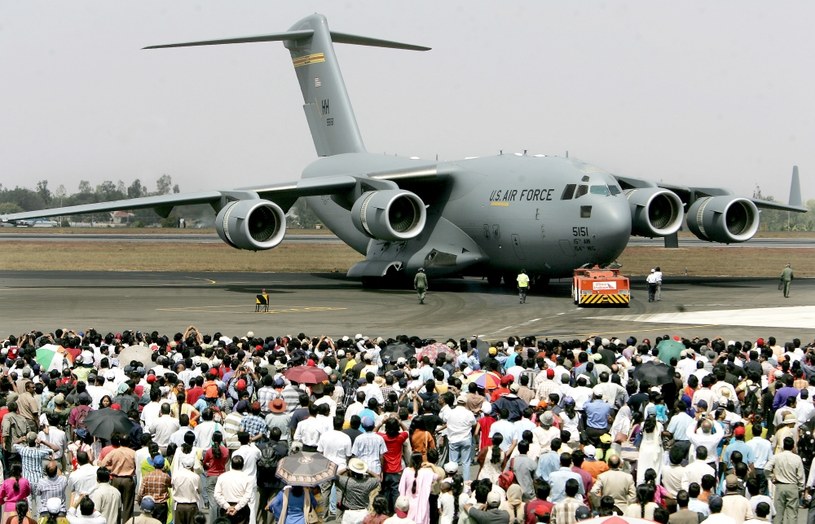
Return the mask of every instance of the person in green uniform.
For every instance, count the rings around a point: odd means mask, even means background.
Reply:
[[[787,263],[780,276],[779,289],[783,290],[783,294],[785,298],[789,298],[790,287],[792,279],[794,278],[793,271],[791,268],[791,264]]]
[[[423,268],[419,268],[417,273],[414,278],[414,287],[417,292],[420,305],[423,304],[428,286],[427,278]]]

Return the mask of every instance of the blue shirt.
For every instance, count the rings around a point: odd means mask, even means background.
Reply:
[[[584,485],[581,476],[567,467],[560,467],[559,469],[550,473],[549,478],[551,489],[549,501],[555,504],[562,501],[566,498],[565,489],[565,485],[568,479],[574,479],[578,482],[579,488],[579,494],[576,498],[580,501],[585,493]]]
[[[558,453],[550,450],[540,456],[537,469],[535,473],[536,477],[548,482],[551,473],[560,467],[560,457]]]
[[[608,426],[608,417],[613,407],[601,399],[595,399],[584,404],[584,412],[586,416],[586,424],[588,428],[597,429],[606,429]]]
[[[744,463],[748,465],[753,464],[755,460],[753,450],[746,442],[732,438],[725,449],[724,456],[724,461],[728,468],[731,467],[730,457],[734,451],[738,451],[742,454]]]
[[[675,441],[688,441],[689,439],[687,431],[694,423],[694,419],[685,412],[681,412],[671,418],[666,430],[667,431],[671,432]]]

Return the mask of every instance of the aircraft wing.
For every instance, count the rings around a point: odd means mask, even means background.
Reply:
[[[343,175],[307,178],[292,182],[227,190],[172,194],[120,200],[21,212],[0,216],[0,220],[7,222],[39,218],[98,213],[122,210],[147,209],[152,207],[161,217],[167,217],[175,206],[209,204],[217,211],[230,201],[240,200],[267,199],[273,201],[285,211],[289,209],[298,197],[343,193],[354,189],[357,184],[365,183],[366,179],[378,186],[386,185],[396,188],[396,181],[434,177],[439,174],[433,165],[416,168],[369,173],[363,176]]]
[[[651,187],[657,187],[669,190],[677,194],[685,205],[689,205],[699,198],[706,197],[729,195],[734,195],[731,191],[723,188],[683,186],[670,184],[658,183],[647,180],[621,176],[613,175],[624,190],[629,189]],[[777,202],[751,198],[750,200],[759,208],[764,209],[770,209],[804,213],[808,212],[808,208],[804,207],[787,205]]]
[[[224,192],[216,191],[209,192],[163,195],[88,204],[46,209],[16,213],[0,216],[3,221],[11,221],[81,214],[100,213],[110,211],[152,208],[161,216],[168,216],[173,207],[181,205],[206,204],[216,205],[226,197]]]

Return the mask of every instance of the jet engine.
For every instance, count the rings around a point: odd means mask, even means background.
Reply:
[[[759,213],[755,204],[750,199],[727,196],[717,196],[699,198],[689,207],[687,219],[688,228],[700,239],[714,242],[727,243],[743,242],[752,238],[759,229]]]
[[[683,216],[683,205],[681,199],[674,192],[664,189],[653,187],[629,189],[625,192],[630,205],[632,220],[632,234],[647,237],[658,237],[671,235],[679,230],[682,224]]]
[[[394,189],[395,190],[381,190],[365,192],[354,202],[351,213],[352,222],[357,229],[364,234],[374,239],[386,241],[402,241],[411,239],[421,234],[426,222],[426,210],[423,201],[412,192]]]
[[[253,251],[270,249],[276,247],[283,239],[286,228],[285,214],[280,207],[271,201],[258,199],[254,200],[240,200],[227,203],[218,213],[215,223],[216,231],[222,240],[234,248]]]

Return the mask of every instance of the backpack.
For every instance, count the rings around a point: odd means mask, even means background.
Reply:
[[[261,455],[257,462],[257,473],[259,481],[262,485],[267,484],[270,486],[274,484],[276,480],[276,470],[281,459],[288,455],[287,447],[285,443],[278,443],[275,445],[270,444],[261,450]]]
[[[204,393],[204,397],[210,399],[214,398],[218,398],[220,394],[217,382],[213,380],[209,380],[204,382],[203,386]]]
[[[759,395],[760,391],[760,386],[753,384],[747,386],[744,398],[742,402],[742,411],[746,413],[755,413],[760,410],[761,400]]]
[[[497,482],[502,489],[506,491],[512,484],[516,483],[515,473],[511,469],[502,472],[499,476]]]
[[[81,406],[77,406],[77,415],[75,419],[75,429],[87,429],[86,419],[91,410],[90,406],[79,405]]]

